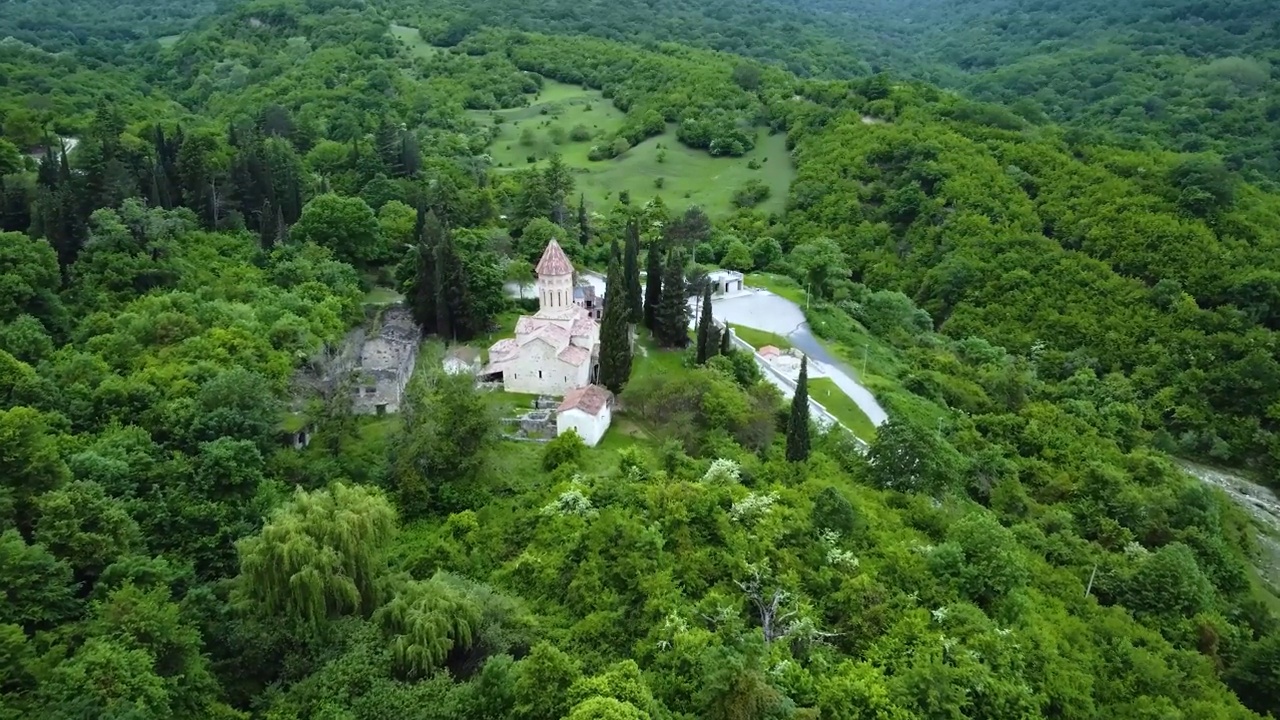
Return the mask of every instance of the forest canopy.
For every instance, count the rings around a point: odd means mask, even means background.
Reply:
[[[1252,718],[1280,714],[1280,577],[1273,536],[1225,494],[1185,473],[1183,462],[1208,462],[1275,483],[1280,462],[1280,196],[1271,191],[1258,99],[1273,92],[1274,25],[1241,22],[1272,12],[1249,2],[1131,6],[922,0],[849,9],[830,3],[445,3],[255,0],[212,8],[25,4],[0,27],[0,160],[0,569],[0,718],[469,719]],[[443,371],[444,352],[482,352],[535,304],[524,289],[552,238],[577,266],[608,273],[599,380],[617,393],[613,427],[595,448],[569,433],[542,444],[513,438],[510,416],[532,400]],[[808,358],[788,400],[713,318],[707,275],[729,266],[796,305],[823,347],[877,397],[890,419],[853,428],[815,423],[807,398],[835,404]],[[385,327],[395,308],[424,338],[395,411],[357,413],[367,379],[339,369],[354,339]],[[661,174],[680,162],[742,173],[733,206],[714,214],[656,181],[583,192],[644,152]],[[502,146],[507,123],[551,138],[546,158]],[[570,98],[582,126],[551,140]],[[1028,87],[1012,69],[1035,67],[1057,82]],[[791,180],[775,207],[760,204],[774,176]]]

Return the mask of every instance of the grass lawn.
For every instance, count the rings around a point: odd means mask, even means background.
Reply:
[[[745,286],[762,288],[787,299],[803,307],[806,301],[805,291],[796,281],[789,277],[770,273],[750,273],[744,279]]]
[[[823,406],[858,437],[867,442],[872,441],[876,435],[875,427],[863,411],[828,377],[812,377],[808,380],[810,397]]]
[[[401,295],[392,289],[384,287],[373,287],[363,298],[362,303],[366,305],[389,305],[400,301],[403,299]]]
[[[625,115],[599,92],[549,80],[528,107],[497,111],[471,111],[472,117],[481,123],[492,123],[495,114],[502,119],[498,136],[488,150],[498,171],[541,166],[552,154],[559,153],[567,165],[577,173],[577,192],[583,193],[594,211],[600,211],[616,202],[618,192],[627,191],[636,202],[660,195],[669,208],[679,209],[698,204],[715,217],[733,212],[732,194],[749,179],[758,178],[771,188],[771,196],[758,207],[766,212],[782,210],[794,172],[783,134],[769,135],[762,129],[757,138],[757,148],[740,158],[715,158],[704,152],[688,148],[676,141],[674,125],[658,137],[648,139],[613,160],[589,161],[590,147],[613,134],[622,124]],[[552,127],[558,127],[566,133],[579,124],[591,130],[594,138],[577,142],[566,139],[559,146],[552,141]],[[531,144],[521,144],[521,135],[527,128],[533,131]],[[759,170],[747,167],[752,160],[759,160]]]
[[[640,329],[633,358],[631,380],[652,376],[668,376],[686,371],[684,364],[685,350],[669,350],[659,349],[652,341],[647,330]]]
[[[416,57],[430,57],[440,53],[441,49],[434,46],[422,39],[418,29],[394,24],[390,27],[392,36],[402,42],[408,47],[411,54]]]
[[[181,36],[180,34],[176,34],[172,35],[168,35],[157,38],[157,43],[163,48],[167,48],[172,46],[177,43]]]
[[[481,392],[486,404],[495,409],[501,417],[513,416],[533,409],[532,403],[539,396],[535,394],[515,393],[502,390],[486,390]]]
[[[767,345],[772,345],[782,350],[789,350],[792,346],[785,337],[776,334],[739,325],[731,324],[730,326],[737,337],[750,344],[757,349]]]

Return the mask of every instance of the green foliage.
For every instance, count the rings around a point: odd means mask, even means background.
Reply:
[[[586,446],[581,437],[574,430],[559,435],[547,443],[544,447],[542,458],[542,468],[547,471],[553,471],[562,466],[578,466],[586,450]]]
[[[299,221],[290,231],[292,240],[303,242],[312,242],[333,251],[338,258],[357,266],[370,265],[386,258],[387,252],[379,224],[374,212],[363,199],[346,197],[333,194],[324,194],[316,197],[304,206]]]
[[[678,251],[668,251],[662,272],[661,294],[654,305],[652,330],[654,338],[661,346],[671,348],[682,348],[687,346],[689,342],[688,321],[689,313],[686,290],[684,268],[684,256]]]
[[[404,420],[401,433],[395,441],[392,455],[391,488],[400,510],[407,518],[417,518],[433,512],[462,510],[478,504],[479,499],[473,486],[483,462],[483,453],[497,438],[497,419],[476,389],[472,378],[462,375],[438,373],[418,375],[408,386],[401,410]]]
[[[709,4],[442,3],[426,7],[395,0],[374,5],[252,2],[222,9],[184,36],[122,48],[119,33],[177,32],[202,10],[20,6],[2,20],[0,105],[0,399],[0,613],[0,717],[547,718],[1239,717],[1275,709],[1275,630],[1246,561],[1254,551],[1249,519],[1172,466],[1154,447],[1269,470],[1277,450],[1275,331],[1280,326],[1276,198],[1248,181],[1275,174],[1267,7],[1250,0],[1216,7],[1079,4],[1052,8],[926,0],[867,6],[857,17],[815,1],[786,7],[750,0],[725,13]],[[784,404],[748,353],[721,352],[710,327],[694,353],[643,345],[606,442],[587,451],[569,435],[545,446],[496,440],[495,403],[465,378],[443,379],[428,348],[396,417],[349,417],[336,402],[314,413],[307,360],[340,353],[368,288],[397,284],[422,328],[459,342],[491,334],[492,318],[513,316],[500,286],[570,228],[575,265],[599,268],[613,239],[626,240],[607,304],[646,324],[661,347],[688,344],[688,302],[707,263],[790,274],[768,285],[803,305],[834,366],[850,365],[891,414],[865,458],[846,433],[813,434],[798,474]],[[905,66],[1010,107],[976,101],[872,70]],[[316,436],[305,450],[282,443],[282,416]],[[750,179],[761,205],[731,211],[730,195]],[[675,198],[712,209],[674,215],[666,209]],[[650,273],[641,303],[637,269],[643,248]]]
[[[801,364],[798,378],[791,402],[786,429],[786,459],[791,462],[802,462],[808,459],[811,450],[810,429],[810,414],[808,388],[807,355],[801,358]]]
[[[369,615],[378,604],[379,590],[377,583],[385,561],[384,555],[395,531],[395,511],[378,491],[336,483],[327,489],[307,492],[299,488],[289,502],[277,509],[260,533],[237,543],[241,566],[238,590],[264,615],[304,626],[311,633],[322,633],[327,623],[343,615]]]
[[[1141,559],[1125,590],[1125,604],[1139,614],[1166,616],[1172,618],[1190,618],[1211,608],[1214,589],[1197,564],[1194,553],[1182,543],[1174,543],[1149,554]]]
[[[598,373],[599,383],[615,393],[621,393],[630,379],[632,368],[632,343],[630,323],[633,306],[627,280],[623,273],[622,261],[616,240],[612,244],[608,269],[607,286],[621,289],[610,301],[606,301],[600,328],[600,361]]]

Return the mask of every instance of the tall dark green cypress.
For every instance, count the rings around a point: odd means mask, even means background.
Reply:
[[[441,336],[452,341],[468,341],[483,330],[476,315],[470,281],[466,267],[454,243],[449,229],[444,227],[440,242],[436,249],[436,259],[441,279],[441,296],[448,319],[448,329],[440,331]]]
[[[728,356],[732,351],[732,341],[731,330],[726,320],[726,322],[720,336],[720,344],[719,355]]]
[[[787,425],[786,442],[786,459],[791,462],[804,462],[810,455],[810,422],[809,399],[807,388],[807,356],[803,356],[797,386],[792,401]]]
[[[710,284],[706,284],[704,291],[701,306],[701,312],[697,329],[696,343],[696,362],[700,365],[705,364],[709,358],[716,354],[716,348],[712,340],[713,320]]]
[[[630,336],[629,310],[620,291],[607,294],[601,325],[600,344],[600,360],[598,382],[615,393],[620,393],[629,379],[632,363]],[[608,268],[607,288],[623,288],[623,274],[616,240],[614,240]]]
[[[589,244],[590,238],[590,227],[587,213],[585,205],[585,196],[580,194],[580,201],[578,206],[577,217],[579,237],[579,241],[584,247]]]
[[[435,245],[436,239],[428,230],[427,212],[423,206],[419,204],[415,234],[417,241],[412,257],[402,265],[400,278],[403,290],[408,302],[412,316],[424,334],[433,334],[438,324],[435,258]]]
[[[655,318],[657,307],[661,299],[663,269],[661,249],[656,241],[648,249],[643,310],[643,324],[652,331],[656,330]]]
[[[640,237],[638,221],[633,217],[627,227],[627,235],[623,263],[624,285],[626,289],[629,318],[630,323],[640,323],[643,319],[643,309],[639,268],[639,247]]]
[[[688,331],[689,311],[685,290],[683,255],[678,251],[669,251],[663,276],[661,297],[655,311],[655,324],[654,335],[660,346],[672,348],[684,348],[689,344]]]
[[[447,342],[453,340],[453,330],[450,320],[449,294],[452,288],[448,288],[448,274],[444,266],[447,261],[448,252],[442,252],[445,234],[444,229],[432,211],[427,218],[427,234],[433,238],[433,259],[436,319],[435,328],[436,333]]]

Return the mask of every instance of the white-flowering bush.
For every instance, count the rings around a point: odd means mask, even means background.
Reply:
[[[827,529],[820,532],[819,537],[820,542],[826,549],[826,562],[833,566],[851,568],[857,568],[860,563],[858,559],[852,552],[840,547],[841,534],[836,530]]]
[[[703,477],[703,483],[714,484],[737,484],[740,480],[740,467],[738,463],[730,459],[715,459]]]
[[[584,517],[594,516],[597,512],[593,507],[590,500],[581,489],[580,476],[575,476],[569,488],[541,510],[543,514],[570,515],[576,515]]]
[[[730,515],[735,520],[741,521],[754,519],[767,514],[778,499],[778,495],[774,493],[762,494],[752,493],[738,502],[734,503],[730,509]]]

